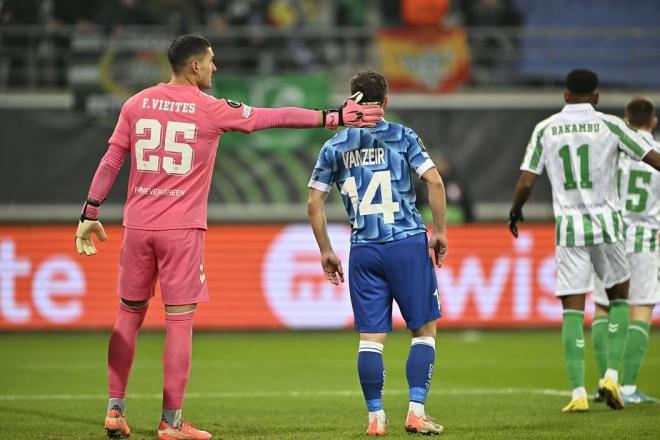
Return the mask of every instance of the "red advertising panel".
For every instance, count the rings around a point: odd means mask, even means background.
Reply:
[[[197,328],[229,329],[242,328],[351,328],[352,315],[347,284],[336,287],[324,280],[314,239],[308,224],[260,226],[211,226],[207,234],[205,271],[212,301],[200,306],[196,315]],[[440,327],[516,327],[557,326],[561,321],[561,305],[553,294],[555,286],[554,229],[552,225],[525,226],[518,241],[513,239],[504,225],[454,227],[449,229],[449,253],[445,266],[437,272],[443,315]],[[117,306],[116,283],[122,230],[116,226],[107,228],[109,240],[98,244],[99,254],[93,257],[80,257],[74,252],[73,228],[68,226],[1,226],[0,231],[0,330],[87,328],[109,328],[113,325]],[[347,266],[350,247],[348,226],[331,225],[329,229],[336,252]],[[146,327],[162,327],[163,309],[157,294],[146,319]],[[396,309],[397,326],[403,324]]]

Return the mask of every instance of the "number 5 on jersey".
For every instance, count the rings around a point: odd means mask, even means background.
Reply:
[[[374,173],[367,187],[362,200],[359,200],[355,177],[352,176],[346,179],[341,189],[341,193],[349,196],[355,214],[354,227],[358,226],[358,215],[365,215],[382,214],[384,223],[389,224],[394,223],[394,213],[400,211],[400,203],[392,201],[392,192],[390,171],[378,171]],[[373,204],[373,200],[379,188],[381,192],[381,203]]]
[[[181,160],[178,164],[174,157],[166,156],[162,157],[162,169],[167,173],[173,175],[184,175],[189,173],[192,168],[194,151],[189,144],[177,142],[177,135],[181,134],[184,141],[194,142],[196,138],[196,128],[195,124],[171,121],[166,126],[164,145],[164,152],[180,154]],[[161,145],[162,125],[157,119],[139,119],[136,125],[136,136],[149,136],[138,140],[135,144],[136,167],[139,171],[154,172],[159,173],[161,166],[161,157],[156,154],[148,154],[148,150],[158,150]]]
[[[640,213],[644,212],[646,209],[649,193],[649,187],[652,177],[651,172],[635,170],[631,170],[630,172],[627,192],[628,196],[637,196],[637,202],[631,197],[627,198],[625,206],[626,210],[633,212]]]

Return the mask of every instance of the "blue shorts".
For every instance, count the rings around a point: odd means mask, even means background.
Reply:
[[[373,244],[352,244],[349,259],[349,288],[355,320],[355,329],[362,333],[383,333],[392,331],[392,301],[396,300],[408,328],[414,331],[427,323],[441,317],[436,278],[433,264],[428,252],[427,234],[423,233],[392,242]]]

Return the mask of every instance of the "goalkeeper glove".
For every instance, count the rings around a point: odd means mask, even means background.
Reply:
[[[512,234],[515,238],[518,238],[518,233],[517,222],[520,221],[524,221],[522,210],[511,210],[509,214],[509,228]]]
[[[325,110],[322,111],[324,127],[328,129],[335,129],[340,126],[361,127],[375,127],[376,123],[383,119],[383,110],[379,103],[369,103],[359,104],[363,97],[363,92],[357,92],[345,100],[340,108]]]
[[[84,254],[88,256],[95,255],[97,251],[92,239],[92,233],[96,234],[99,240],[104,241],[108,238],[101,223],[97,218],[100,211],[100,202],[89,199],[84,204],[79,223],[75,236],[75,241],[76,249],[79,255]]]

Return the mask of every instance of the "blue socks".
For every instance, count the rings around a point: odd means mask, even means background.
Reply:
[[[429,391],[433,373],[435,357],[435,337],[414,337],[411,343],[411,347],[406,366],[406,374],[409,386],[409,398],[414,412],[421,416],[424,416],[424,405]],[[370,413],[382,410],[382,391],[385,377],[385,373],[382,354],[383,344],[366,341],[360,341],[358,359],[358,374],[367,406]]]
[[[382,392],[385,373],[382,355],[383,345],[379,343],[366,341],[360,341],[359,345],[358,362],[358,373],[364,396],[369,412],[382,410]]]
[[[429,390],[433,373],[435,354],[435,339],[432,337],[416,337],[412,339],[410,351],[406,366],[406,374],[410,390],[409,401],[424,404]]]

